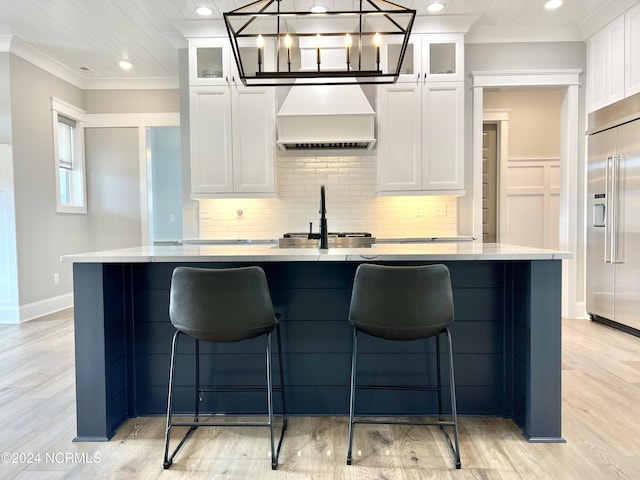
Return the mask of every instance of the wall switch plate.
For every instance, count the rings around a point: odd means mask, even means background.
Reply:
[[[58,273],[54,273],[53,276],[53,281],[55,285],[59,284],[59,275]]]

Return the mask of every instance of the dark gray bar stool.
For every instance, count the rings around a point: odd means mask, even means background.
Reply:
[[[177,452],[198,426],[265,426],[270,428],[271,458],[272,469],[276,469],[281,445],[287,425],[281,343],[279,327],[279,318],[274,311],[264,271],[257,267],[217,269],[178,267],[173,272],[170,291],[169,317],[176,330],[173,336],[170,369],[164,460],[163,465],[165,469],[170,467]],[[251,339],[262,335],[266,335],[266,387],[216,387],[200,385],[199,364],[199,342],[235,342]],[[201,417],[211,418],[214,414],[200,414],[199,403],[204,392],[231,391],[267,391],[268,420],[264,422],[233,422],[217,423],[206,420],[201,421]],[[172,422],[172,415],[176,352],[178,339],[183,333],[195,339],[195,399],[194,418],[192,422]],[[282,392],[283,422],[279,440],[276,449],[274,435],[273,390]],[[277,338],[280,378],[280,386],[274,387],[272,381],[271,350],[271,334],[275,328]],[[169,457],[170,432],[173,426],[186,426],[190,428]]]
[[[459,449],[453,358],[450,332],[448,327],[454,319],[453,298],[449,271],[446,265],[410,266],[387,266],[363,264],[358,267],[355,275],[348,321],[353,325],[353,343],[350,394],[350,405],[347,464],[352,462],[353,427],[355,423],[390,424],[439,425],[446,437],[457,469],[461,468]],[[406,341],[435,337],[436,349],[437,386],[356,385],[357,342],[359,331],[382,339]],[[391,389],[436,391],[438,396],[438,421],[428,422],[381,421],[364,419],[355,420],[355,389]],[[447,337],[450,379],[451,421],[443,418],[440,352],[440,337],[443,333]],[[453,445],[446,427],[452,427],[454,440]]]

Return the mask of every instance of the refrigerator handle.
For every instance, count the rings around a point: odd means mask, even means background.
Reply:
[[[611,188],[612,202],[610,238],[611,248],[611,263],[621,263],[621,261],[618,257],[619,222],[619,209],[620,205],[619,192],[620,164],[620,156],[616,155],[612,157],[612,169]]]
[[[610,186],[611,174],[610,168],[613,157],[607,156],[605,159],[605,216],[604,249],[604,263],[611,263],[612,259],[611,255],[612,251],[611,243],[611,228],[612,220],[610,204],[611,200],[611,190]]]

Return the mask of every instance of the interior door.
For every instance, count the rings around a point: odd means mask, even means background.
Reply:
[[[483,243],[495,243],[497,240],[497,221],[496,223],[497,212],[497,125],[486,123],[483,127],[483,201]]]

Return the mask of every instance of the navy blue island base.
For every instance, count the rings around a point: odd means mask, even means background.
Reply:
[[[77,441],[108,441],[127,418],[165,414],[172,329],[168,316],[170,277],[178,264],[212,268],[258,265],[265,269],[275,309],[282,315],[282,346],[287,408],[291,415],[348,415],[351,332],[347,317],[353,279],[356,267],[368,259],[354,261],[235,261],[90,262],[74,262],[75,334],[77,413]],[[390,265],[444,263],[450,268],[454,292],[455,320],[452,329],[459,415],[510,417],[530,442],[561,442],[561,260],[504,260],[380,261],[374,259],[369,262]],[[434,345],[423,342],[383,342],[362,334],[359,380],[368,383],[416,384],[433,378]],[[264,380],[264,344],[252,341],[201,347],[210,358],[202,362],[202,377],[221,385],[260,385]],[[358,398],[358,414],[430,415],[436,411],[435,399],[428,392],[364,390]],[[263,395],[246,393],[204,398],[202,410],[239,414],[266,410]],[[190,411],[193,403],[193,345],[183,342],[177,365],[176,411]],[[280,367],[274,354],[274,372]],[[282,406],[276,402],[276,413]]]

